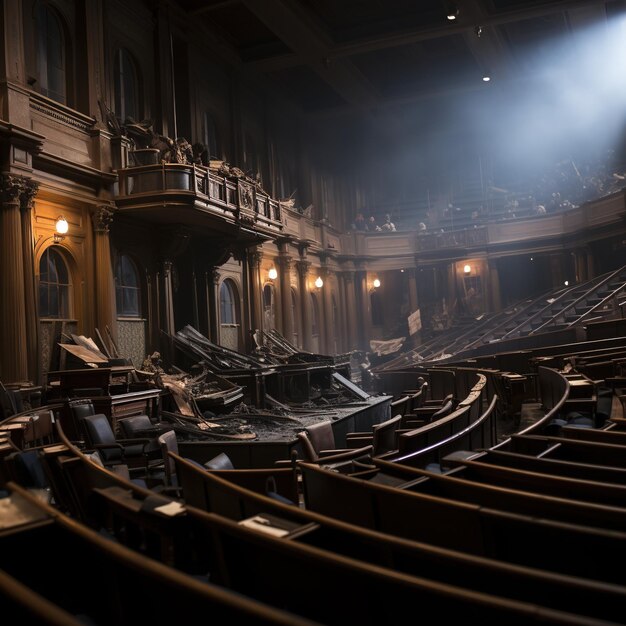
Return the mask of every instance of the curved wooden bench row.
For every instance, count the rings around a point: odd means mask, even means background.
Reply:
[[[615,557],[626,549],[626,533],[541,516],[531,510],[524,514],[504,510],[494,497],[492,506],[426,494],[416,493],[342,475],[309,465],[302,464],[306,508],[355,524],[385,532],[475,554],[554,571],[619,583],[626,581],[626,574],[621,566],[621,557]],[[622,508],[609,511],[615,528],[623,513]],[[597,558],[598,553],[611,554],[609,562]],[[592,518],[591,512],[578,510],[582,517]],[[576,510],[573,502],[570,510]]]
[[[425,468],[429,466],[441,466],[443,458],[453,452],[460,450],[472,450],[488,448],[495,444],[495,431],[496,409],[499,398],[494,394],[488,407],[480,417],[464,428],[447,437],[438,440],[434,443],[423,447],[414,452],[402,455],[398,453],[392,456],[384,457],[386,460],[411,466]]]
[[[29,525],[17,525],[13,531],[5,530],[0,537],[0,550],[5,573],[65,611],[90,623],[101,625],[118,624],[122,625],[141,624],[168,625],[196,621],[199,616],[209,616],[212,621],[233,621],[248,624],[309,624],[313,622],[204,581],[200,581],[137,553],[69,518],[13,483],[8,484],[14,499],[25,501],[31,509],[37,510],[45,519]],[[35,565],[26,555],[37,555],[39,562]]]
[[[614,586],[482,558],[357,527],[329,517],[282,503],[229,482],[213,473],[206,473],[188,461],[172,454],[186,485],[195,480],[200,486],[190,491],[200,495],[204,512],[186,502],[187,536],[198,552],[209,555],[215,550],[219,554],[218,565],[225,570],[222,575],[240,592],[256,595],[267,601],[286,603],[285,594],[296,602],[322,579],[326,586],[332,578],[331,568],[344,574],[343,583],[333,586],[343,596],[332,604],[344,620],[345,600],[348,590],[363,593],[372,568],[363,569],[363,563],[422,578],[426,573],[429,580],[473,591],[585,615],[610,619],[620,615],[626,602],[626,590]],[[219,519],[216,515],[238,522],[259,515],[279,527],[291,529],[288,539],[265,541],[253,531]],[[221,537],[212,550],[210,543],[216,531],[216,519],[218,526],[236,534],[237,548]],[[374,615],[380,615],[388,604],[373,588],[370,595],[376,604],[367,608]],[[317,610],[332,611],[332,617],[324,620],[334,621],[335,615],[327,593],[317,598]],[[337,555],[358,560],[356,568]],[[285,548],[302,543],[310,550]],[[262,559],[255,546],[264,543]],[[359,621],[369,622],[370,617],[359,615]],[[210,555],[204,567],[211,570]],[[302,559],[309,559],[309,566],[303,564]],[[359,587],[351,588],[358,579]],[[489,614],[489,598],[485,615]],[[459,600],[453,596],[451,602]]]

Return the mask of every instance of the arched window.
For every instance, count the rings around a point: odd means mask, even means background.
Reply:
[[[116,266],[115,278],[116,284],[116,299],[117,315],[121,317],[141,317],[141,289],[139,277],[139,273],[135,264],[129,256],[123,254],[119,256]]]
[[[35,12],[37,30],[36,34],[37,48],[37,63],[39,90],[43,95],[63,104],[67,104],[67,60],[66,43],[62,23],[53,9],[42,2],[37,4]]]
[[[220,324],[237,324],[237,319],[235,291],[233,282],[229,279],[225,279],[222,283],[220,289]]]
[[[131,54],[125,48],[119,48],[115,54],[114,69],[115,111],[118,117],[123,121],[129,118],[136,120],[140,119],[139,108],[139,84],[137,66]]]
[[[372,292],[370,296],[371,312],[372,325],[377,326],[382,326],[384,321],[383,308],[383,304],[381,296],[378,292]]]
[[[66,263],[61,254],[51,246],[44,251],[40,261],[39,272],[39,313],[41,318],[69,319],[71,311],[70,303],[71,291],[71,283],[70,274]]]
[[[207,149],[210,158],[215,159],[219,159],[221,156],[218,145],[217,127],[213,118],[210,113],[205,112],[203,118],[203,123],[202,132],[203,142]]]

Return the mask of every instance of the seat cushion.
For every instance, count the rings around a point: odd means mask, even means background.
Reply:
[[[235,469],[233,464],[229,457],[225,453],[221,453],[204,463],[204,468],[212,470],[230,470]]]

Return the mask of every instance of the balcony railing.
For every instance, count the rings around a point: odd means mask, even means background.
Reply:
[[[118,171],[119,181],[118,204],[123,208],[131,208],[135,204],[144,204],[150,201],[151,197],[158,196],[160,204],[168,196],[184,197],[188,195],[189,200],[203,209],[214,209],[219,214],[230,214],[235,220],[248,225],[256,225],[275,230],[283,229],[281,204],[262,191],[254,183],[241,179],[236,179],[215,174],[206,167],[195,165],[163,163],[156,165],[149,165],[125,168]]]

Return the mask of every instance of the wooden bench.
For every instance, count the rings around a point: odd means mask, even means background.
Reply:
[[[574,614],[563,613],[534,604],[515,601],[432,581],[427,577],[412,576],[386,568],[346,557],[327,550],[256,531],[214,514],[207,514],[204,523],[215,542],[215,550],[219,555],[218,566],[212,577],[216,582],[242,594],[312,619],[339,626],[347,623],[370,624],[388,624],[403,620],[415,612],[416,606],[425,614],[435,615],[445,623],[454,621],[462,614],[465,619],[482,623],[503,623],[524,624],[547,620],[556,623],[572,623]]]
[[[534,513],[523,515],[500,509],[402,490],[335,473],[315,466],[302,464],[302,470],[306,505],[310,510],[357,525],[451,549],[562,573],[624,584],[626,575],[621,559],[626,553],[626,533],[539,517]],[[611,559],[599,559],[597,554],[611,554]]]
[[[201,581],[139,554],[113,541],[58,512],[12,482],[9,486],[13,498],[29,509],[41,513],[41,519],[31,524],[17,526],[11,531],[4,529],[0,536],[0,547],[4,572],[72,615],[81,616],[82,623],[107,624],[149,624],[164,626],[194,620],[203,615],[212,616],[210,620],[250,624],[312,624],[297,616],[263,604],[205,581]],[[34,562],[27,555],[36,555],[38,561]]]
[[[478,461],[485,464],[489,464],[500,467],[508,467],[537,472],[554,476],[559,476],[626,485],[626,468],[611,467],[607,465],[596,465],[555,459],[548,457],[539,457],[499,450],[489,450],[478,452],[465,452],[465,458],[460,458],[459,463],[466,461],[465,459]]]
[[[479,448],[488,448],[496,443],[496,428],[495,424],[497,403],[499,398],[494,394],[489,405],[482,415],[466,427],[451,435],[408,454],[402,455],[398,453],[383,457],[387,460],[415,467],[427,468],[428,466],[439,465],[443,457],[457,450],[473,450]],[[376,465],[376,458],[372,462]]]
[[[477,483],[540,494],[584,502],[590,502],[612,506],[626,507],[626,486],[578,478],[559,476],[529,470],[491,465],[487,463],[482,463],[478,460],[460,459],[455,463],[454,459],[447,458],[446,465],[453,467],[446,475]]]

